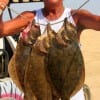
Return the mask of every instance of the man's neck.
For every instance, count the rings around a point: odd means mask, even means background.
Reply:
[[[55,20],[59,18],[62,14],[64,11],[64,6],[62,5],[58,5],[60,6],[50,7],[44,7],[44,9],[42,11],[44,16],[49,20]]]

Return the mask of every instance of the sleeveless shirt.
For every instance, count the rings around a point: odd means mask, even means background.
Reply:
[[[51,24],[51,28],[56,32],[58,32],[59,28],[60,29],[64,22],[62,21],[67,17],[69,22],[73,24],[75,26],[76,26],[74,20],[71,15],[71,9],[69,8],[65,8],[64,12],[63,13],[58,19],[53,21],[48,21],[50,20],[46,19],[46,16],[45,18],[42,12],[42,9],[40,9],[36,10],[35,22],[39,24],[40,26],[41,33],[42,35],[45,29],[47,24],[50,23]]]

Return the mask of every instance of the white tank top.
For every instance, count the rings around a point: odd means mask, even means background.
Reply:
[[[71,22],[75,26],[75,23],[71,15],[71,9],[70,8],[65,8],[65,10],[64,11],[63,14],[57,20],[54,20],[54,21],[50,21],[48,19],[46,19],[46,17],[44,17],[43,13],[42,13],[42,9],[38,9],[38,10],[36,10],[36,16],[35,16],[35,21],[36,23],[39,23],[40,26],[41,34],[43,34],[44,31],[45,29],[47,24],[48,24],[48,21],[51,24],[51,27],[55,32],[58,32],[59,29],[61,28],[64,22],[63,21],[67,17],[69,22]],[[57,24],[54,24],[54,23],[57,23]],[[60,22],[59,24],[58,22]],[[70,17],[69,17],[70,16]],[[53,25],[52,25],[53,24]]]

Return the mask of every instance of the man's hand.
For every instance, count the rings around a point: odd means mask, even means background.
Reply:
[[[9,2],[9,0],[0,0],[0,15],[1,15],[4,9],[5,9]]]

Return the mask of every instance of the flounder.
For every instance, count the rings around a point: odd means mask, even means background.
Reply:
[[[78,36],[76,28],[70,23],[67,21],[67,17],[66,19],[65,17],[64,24],[57,34],[56,34],[55,38],[52,38],[50,42],[50,46],[48,50],[48,54],[46,59],[48,59],[47,62],[47,66],[48,72],[50,75],[51,81],[57,91],[60,95],[61,100],[70,100],[70,97],[74,95],[82,87],[84,83],[85,74],[84,67],[84,62],[83,58],[79,45],[78,40]],[[50,27],[49,30],[52,30]]]
[[[33,24],[32,23],[31,29],[28,33],[27,37],[25,38],[24,43],[22,39],[23,38],[20,38],[17,44],[16,50],[15,51],[9,63],[8,68],[9,74],[12,79],[14,82],[19,88],[19,89],[23,91],[24,87],[24,81],[25,67],[26,64],[31,51],[31,45],[34,44],[38,36],[40,36],[40,31],[38,27],[37,27]]]
[[[57,94],[56,91],[56,89],[54,89],[52,82],[51,82],[49,77],[50,77],[48,73],[47,67],[46,58],[48,51],[50,38],[51,38],[53,34],[52,33],[53,33],[52,30],[50,35],[51,36],[46,36],[48,35],[44,34],[38,37],[34,45],[33,45],[31,53],[29,59],[28,57],[28,62],[26,66],[27,66],[26,68],[25,75],[24,84],[26,88],[24,89],[26,89],[25,93],[26,91],[26,96],[25,100],[33,100],[30,96],[29,97],[30,93],[29,91],[33,91],[31,92],[32,94],[30,95],[36,95],[34,96],[38,99],[36,100],[53,100],[53,96],[51,95],[56,94]]]

